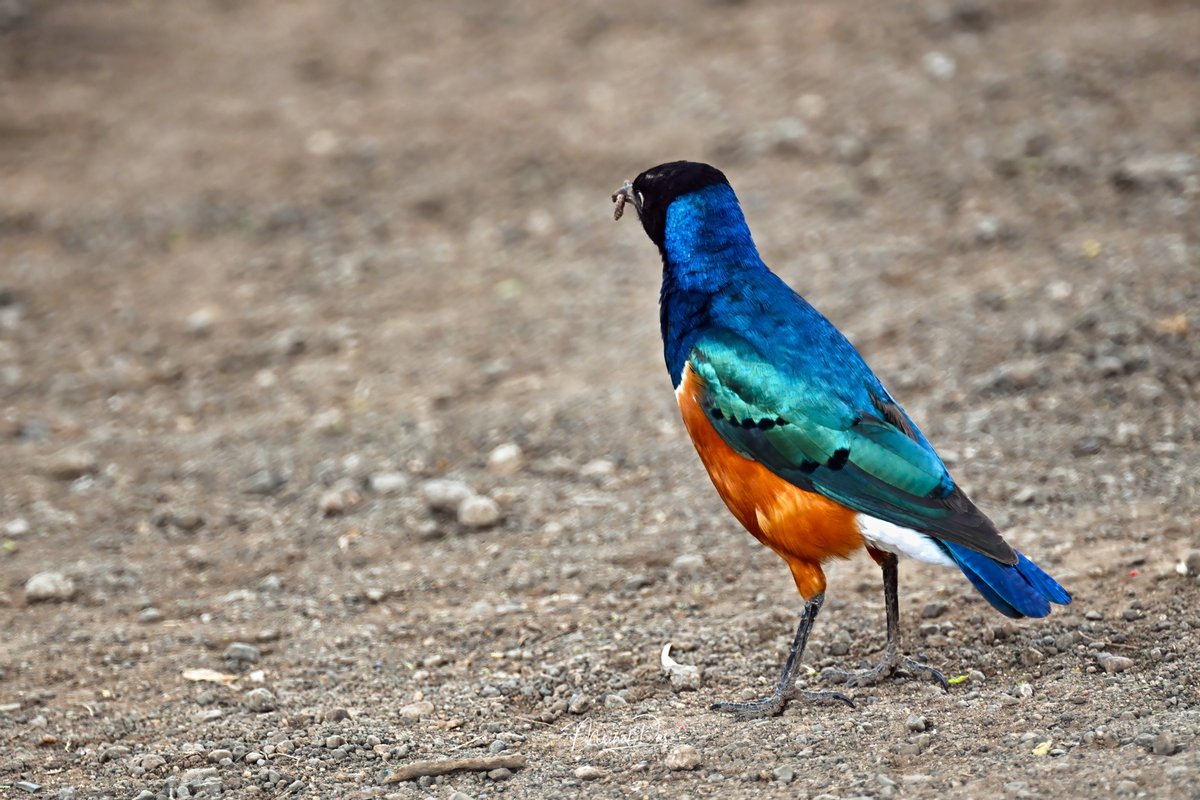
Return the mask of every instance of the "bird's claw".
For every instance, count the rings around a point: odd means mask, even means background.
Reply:
[[[785,694],[777,692],[767,697],[756,700],[743,702],[719,702],[711,705],[710,710],[731,714],[740,721],[776,716],[781,714],[788,700],[795,696],[811,702],[841,702],[852,708],[856,707],[853,702],[846,694],[835,691],[804,691]]]
[[[949,692],[950,688],[949,683],[942,673],[933,667],[908,657],[891,656],[885,659],[873,668],[857,672],[828,668],[822,672],[821,679],[827,682],[843,682],[847,687],[858,688],[874,685],[902,670],[917,675],[924,675],[939,684],[944,691]]]

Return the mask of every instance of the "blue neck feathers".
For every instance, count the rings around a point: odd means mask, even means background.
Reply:
[[[665,230],[660,249],[664,267],[660,301],[660,322],[667,365],[674,386],[678,387],[687,355],[698,334],[710,320],[710,305],[713,297],[745,277],[747,272],[768,271],[759,255],[734,192],[726,183],[709,186],[674,199],[667,210]]]

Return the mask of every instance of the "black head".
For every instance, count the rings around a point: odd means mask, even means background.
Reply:
[[[672,201],[679,197],[712,185],[729,183],[721,171],[707,164],[687,161],[677,161],[662,164],[642,172],[635,180],[620,191],[635,207],[645,230],[652,241],[661,248],[664,240],[667,210]]]

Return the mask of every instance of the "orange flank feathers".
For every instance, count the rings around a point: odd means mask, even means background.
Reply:
[[[703,388],[702,380],[687,365],[677,396],[685,426],[710,477],[723,501],[743,526],[761,542],[785,559],[791,570],[799,592],[807,600],[825,590],[826,582],[820,563],[834,557],[844,558],[865,545],[856,522],[856,512],[818,494],[802,490],[779,477],[757,462],[743,457],[730,448],[713,428],[699,401]]]

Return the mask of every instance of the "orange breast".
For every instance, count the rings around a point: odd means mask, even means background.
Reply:
[[[818,494],[802,490],[779,477],[757,462],[741,456],[728,446],[712,426],[699,401],[703,386],[701,379],[687,366],[677,397],[684,422],[699,455],[721,498],[741,524],[761,542],[787,560],[802,596],[809,598],[825,589],[825,579],[819,564],[833,557],[847,557],[864,543],[856,522],[856,512]]]

